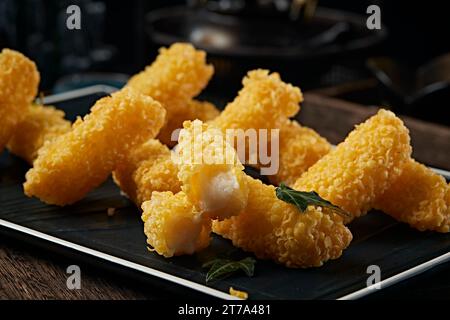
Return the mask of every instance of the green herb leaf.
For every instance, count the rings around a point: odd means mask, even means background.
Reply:
[[[206,276],[206,283],[218,280],[223,279],[240,270],[244,271],[246,275],[250,277],[253,276],[256,260],[250,257],[248,257],[239,261],[235,261],[227,259],[215,259],[206,263],[201,267],[206,268],[210,268]]]
[[[298,191],[291,188],[287,186],[282,182],[279,187],[276,188],[276,194],[277,198],[285,202],[295,205],[301,212],[305,212],[309,205],[317,206],[325,208],[328,208],[337,213],[344,216],[349,217],[350,215],[346,212],[330,202],[320,197],[315,191],[309,192]]]

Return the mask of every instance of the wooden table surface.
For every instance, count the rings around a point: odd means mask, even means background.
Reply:
[[[108,272],[47,252],[6,237],[0,235],[0,299],[139,299],[184,298],[169,287],[159,286],[142,286],[138,282],[129,280]],[[315,129],[333,143],[339,143],[355,125],[376,112],[376,108],[358,105],[313,94],[305,94],[305,100],[299,118],[302,124],[309,126]],[[411,132],[414,155],[416,159],[429,165],[450,170],[450,128],[431,124],[407,118],[404,119]],[[421,298],[425,297],[434,298],[444,298],[450,296],[450,264],[448,263],[422,275],[368,297],[368,299],[389,298]],[[68,290],[66,284],[66,268],[74,263],[80,266],[82,274],[82,290]]]

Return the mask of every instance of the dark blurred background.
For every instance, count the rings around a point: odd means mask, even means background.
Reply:
[[[216,66],[216,75],[204,95],[225,102],[232,98],[240,86],[240,79],[249,69],[259,67],[279,71],[283,78],[298,85],[305,91],[312,91],[365,104],[385,105],[402,114],[450,125],[450,42],[448,38],[450,23],[444,1],[412,2],[408,1],[362,0],[333,1],[329,0],[193,0],[188,1],[138,0],[119,1],[83,0],[76,1],[54,0],[0,0],[0,47],[9,47],[22,51],[37,62],[42,76],[41,90],[46,93],[58,92],[98,83],[103,83],[119,87],[126,81],[127,76],[140,70],[155,57],[158,47],[177,41],[189,41],[208,51],[210,61]],[[377,4],[381,9],[382,30],[369,30],[366,26],[367,6]],[[81,30],[66,29],[67,7],[72,4],[79,5],[82,13]]]

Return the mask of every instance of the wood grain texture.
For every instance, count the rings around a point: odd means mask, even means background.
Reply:
[[[130,288],[130,286],[113,279],[109,275],[102,274],[88,266],[75,261],[66,260],[60,257],[54,257],[50,254],[46,254],[31,247],[16,244],[11,240],[0,237],[0,299],[25,299],[64,300],[93,299],[91,300],[104,299],[112,300],[121,299],[142,299],[151,298],[152,296],[141,291]],[[79,290],[69,290],[66,285],[67,276],[66,269],[70,264],[76,264],[80,266],[81,272],[81,282],[82,288]]]

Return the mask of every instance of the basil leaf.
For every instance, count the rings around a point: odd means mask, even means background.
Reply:
[[[223,279],[240,270],[244,271],[246,275],[250,277],[253,276],[256,260],[250,257],[248,257],[239,261],[235,261],[227,259],[215,259],[206,263],[201,267],[206,268],[210,268],[206,276],[206,283]]]
[[[332,211],[344,216],[349,217],[351,216],[346,212],[337,206],[326,200],[322,198],[314,191],[309,192],[299,191],[293,189],[287,186],[282,182],[279,187],[276,188],[276,194],[277,198],[287,203],[295,205],[301,212],[305,212],[309,205],[322,207],[331,209]]]

